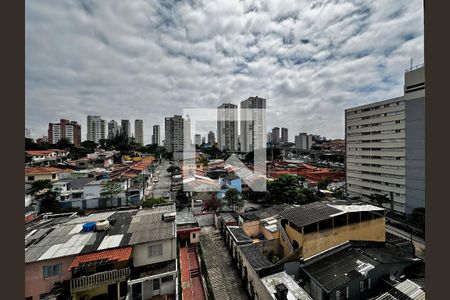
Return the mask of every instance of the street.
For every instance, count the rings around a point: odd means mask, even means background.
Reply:
[[[152,193],[152,197],[157,198],[162,198],[164,193],[166,192],[170,192],[170,187],[171,175],[168,171],[167,173],[167,167],[168,169],[170,165],[169,161],[163,160],[154,175],[154,178],[158,178],[159,182],[153,183]]]

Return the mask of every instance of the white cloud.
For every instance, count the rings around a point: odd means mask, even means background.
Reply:
[[[401,95],[404,69],[408,67],[411,57],[417,63],[423,63],[423,10],[421,1],[361,1],[274,1],[245,0],[189,1],[67,1],[26,2],[26,126],[32,129],[34,138],[45,134],[48,123],[65,117],[81,123],[84,138],[87,114],[99,114],[105,119],[144,119],[145,142],[150,143],[152,124],[164,124],[164,117],[182,113],[182,109],[189,107],[213,108],[225,101],[236,103],[255,95],[266,98],[268,107],[268,129],[274,126],[288,127],[290,139],[299,131],[306,131],[334,138],[343,137],[344,130],[343,119],[344,109],[351,106]]]

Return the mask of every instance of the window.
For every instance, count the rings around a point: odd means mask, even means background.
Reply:
[[[195,239],[196,238],[196,234],[194,233],[193,232],[192,238]]]
[[[363,292],[369,289],[370,289],[370,278],[366,278],[368,279],[365,279],[361,281],[360,282],[360,292]]]
[[[55,179],[56,178],[56,174],[52,174],[52,179]]]
[[[43,277],[45,278],[62,275],[62,263],[43,267]]]
[[[170,275],[168,276],[162,277],[161,280],[162,283],[172,282],[173,278],[174,277]]]
[[[338,290],[336,290],[336,300],[339,300],[348,299],[349,295],[349,289],[348,287],[344,287]]]
[[[28,181],[34,181],[34,176],[28,176]]]
[[[156,244],[158,245],[153,245],[148,247],[148,255],[149,257],[160,256],[162,255],[162,244]]]
[[[33,300],[33,297],[31,296],[27,296],[29,297],[25,297],[25,300]]]

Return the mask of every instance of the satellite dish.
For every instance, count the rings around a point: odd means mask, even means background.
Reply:
[[[396,277],[395,276],[391,274],[389,277],[390,280],[392,281],[396,281]]]

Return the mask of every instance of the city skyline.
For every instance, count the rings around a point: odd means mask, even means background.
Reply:
[[[347,108],[393,97],[402,93],[402,71],[409,67],[411,58],[417,64],[423,62],[423,10],[421,1],[399,1],[385,6],[381,0],[370,3],[331,3],[307,4],[285,1],[279,5],[226,1],[215,8],[210,3],[191,6],[185,3],[170,3],[165,5],[137,2],[133,5],[112,5],[104,3],[26,3],[26,126],[31,129],[33,139],[39,137],[46,131],[49,120],[62,119],[84,120],[87,115],[100,115],[106,120],[118,120],[129,117],[144,120],[144,132],[151,133],[153,124],[163,124],[166,116],[182,114],[182,108],[203,107],[214,108],[224,102],[240,103],[248,97],[257,95],[267,99],[268,127],[285,127],[291,132],[312,132],[332,138],[344,138],[344,125],[343,112]],[[143,136],[145,145],[151,142],[151,134]],[[86,126],[82,123],[82,137],[86,136]],[[71,40],[76,46],[67,47]]]

